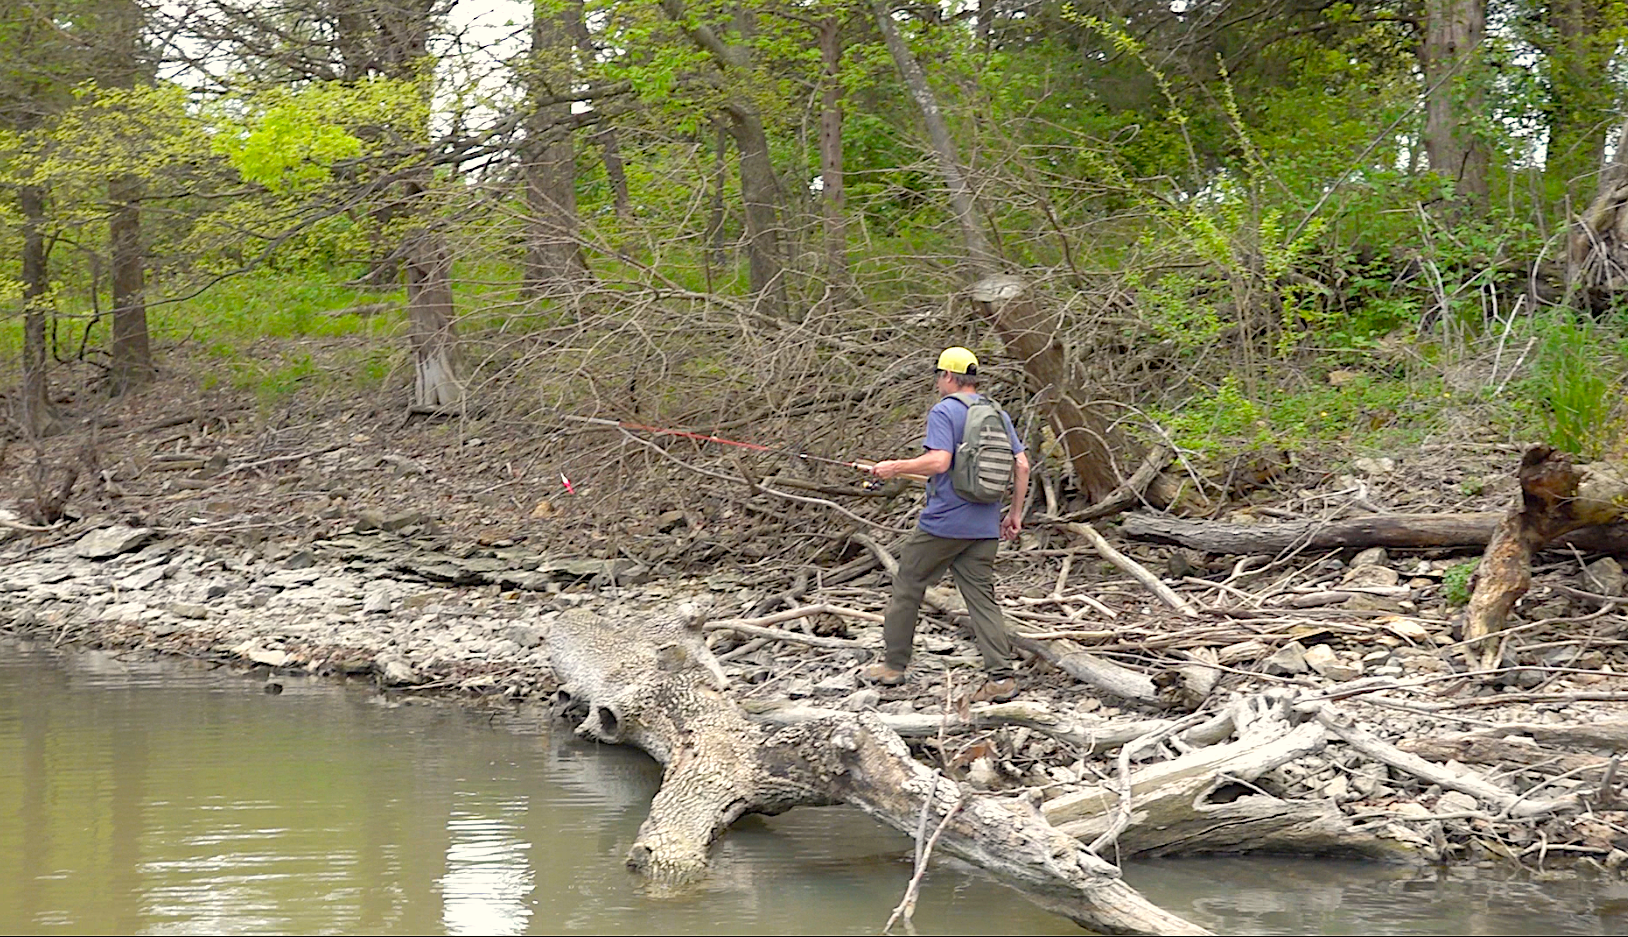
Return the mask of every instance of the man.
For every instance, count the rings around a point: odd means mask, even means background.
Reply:
[[[993,567],[1000,538],[1015,540],[1021,529],[1031,465],[1008,417],[1003,416],[1015,460],[1011,507],[1002,519],[1000,503],[983,504],[964,500],[954,489],[950,473],[970,407],[955,394],[976,394],[978,379],[977,358],[966,348],[949,347],[938,358],[934,385],[942,399],[929,411],[924,454],[913,459],[878,462],[871,470],[883,480],[905,474],[928,475],[927,500],[914,531],[903,546],[884,623],[884,660],[862,670],[863,678],[891,687],[905,682],[918,613],[926,588],[938,581],[947,569],[952,571],[971,618],[975,639],[989,677],[973,694],[973,701],[1006,701],[1017,695],[1011,647],[994,594]]]

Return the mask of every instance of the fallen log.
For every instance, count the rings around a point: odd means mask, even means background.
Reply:
[[[566,710],[581,715],[578,733],[588,738],[640,747],[664,766],[663,779],[627,858],[632,868],[663,881],[687,882],[705,874],[708,847],[733,821],[748,813],[776,814],[800,805],[850,804],[902,832],[914,833],[924,815],[944,824],[937,848],[979,867],[1040,905],[1101,933],[1202,934],[1203,929],[1152,904],[1119,878],[1119,871],[1037,816],[998,798],[965,792],[949,779],[913,760],[904,741],[873,714],[841,714],[783,727],[754,724],[741,707],[715,687],[698,614],[681,608],[676,614],[645,620],[609,620],[582,610],[569,611],[553,624],[547,642]]]
[[[1400,749],[1356,725],[1349,716],[1325,707],[1317,712],[1318,721],[1359,753],[1432,784],[1468,795],[1505,816],[1528,818],[1576,810],[1583,804],[1576,793],[1548,799],[1538,799],[1512,793],[1496,786],[1474,772],[1457,772]]]
[[[1055,710],[1043,703],[1023,700],[1009,702],[973,705],[963,713],[873,714],[878,721],[903,738],[923,738],[1005,726],[1028,728],[1071,745],[1081,755],[1110,751],[1136,739],[1176,726],[1175,721],[1164,719],[1093,720]],[[842,715],[840,710],[806,705],[758,704],[749,701],[743,704],[752,720],[769,725],[788,726]],[[1179,739],[1191,745],[1210,745],[1232,734],[1231,714],[1198,724],[1175,735]]]
[[[1411,846],[1354,827],[1331,800],[1291,801],[1269,795],[1250,784],[1266,772],[1301,757],[1321,751],[1327,742],[1327,731],[1315,722],[1294,723],[1296,716],[1288,702],[1267,697],[1252,697],[1237,702],[1230,709],[1240,728],[1238,741],[1207,747],[1135,771],[1128,777],[1130,824],[1118,834],[1116,846],[1121,858],[1251,852],[1270,852],[1383,859],[1413,858]],[[1082,840],[1096,838],[1111,826],[1125,787],[1103,784],[1055,798],[1044,805],[1041,812],[1058,828]]]
[[[1399,750],[1436,762],[1457,761],[1463,763],[1486,765],[1517,765],[1553,774],[1562,774],[1588,780],[1596,780],[1603,776],[1611,761],[1603,756],[1566,752],[1543,747],[1533,742],[1519,742],[1464,734],[1445,738],[1429,738],[1407,739],[1398,743]]]
[[[1125,536],[1140,540],[1174,545],[1209,553],[1233,555],[1272,554],[1299,547],[1315,550],[1342,548],[1361,549],[1376,546],[1391,548],[1486,547],[1502,516],[1496,513],[1371,515],[1327,521],[1312,520],[1264,524],[1244,524],[1188,520],[1161,514],[1138,512],[1125,515],[1120,530]],[[1628,523],[1580,528],[1558,536],[1550,546],[1573,546],[1582,551],[1628,557]]]
[[[1579,528],[1622,522],[1628,509],[1628,473],[1621,464],[1599,462],[1575,467],[1564,455],[1547,446],[1534,446],[1525,453],[1517,473],[1521,492],[1514,507],[1499,521],[1476,572],[1464,628],[1465,652],[1473,665],[1477,656],[1482,669],[1493,669],[1502,657],[1499,645],[1486,639],[1503,628],[1515,603],[1531,586],[1531,558],[1539,546]]]

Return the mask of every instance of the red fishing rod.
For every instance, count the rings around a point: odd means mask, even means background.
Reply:
[[[722,437],[698,432],[652,426],[623,421],[573,415],[562,415],[561,419],[653,434],[737,447],[763,452],[781,454],[804,460],[833,465],[868,472],[875,463],[867,460],[846,461],[818,456],[805,452]],[[927,481],[925,476],[905,474],[899,477],[921,482]]]

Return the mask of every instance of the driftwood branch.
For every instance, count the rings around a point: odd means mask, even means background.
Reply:
[[[716,689],[698,615],[682,608],[675,614],[640,620],[610,620],[577,609],[563,615],[553,624],[547,643],[565,707],[580,719],[579,735],[639,747],[665,766],[662,782],[627,859],[631,867],[660,879],[685,881],[705,874],[709,844],[744,813],[777,813],[801,805],[849,804],[902,832],[914,832],[924,811],[939,820],[939,849],[981,868],[1041,906],[1103,933],[1203,934],[1202,929],[1151,904],[1119,877],[1118,870],[1047,824],[1038,814],[1015,811],[1000,798],[966,793],[946,777],[914,760],[903,740],[873,714],[843,714],[783,727],[754,724],[740,706]]]
[[[1170,544],[1208,553],[1233,555],[1272,554],[1300,547],[1315,550],[1343,548],[1360,549],[1376,546],[1391,548],[1485,547],[1502,517],[1495,513],[1430,515],[1420,514],[1380,514],[1326,521],[1314,520],[1264,524],[1239,524],[1187,520],[1167,515],[1139,512],[1125,515],[1119,530],[1128,538]],[[1551,546],[1574,546],[1580,550],[1628,557],[1628,523],[1583,528],[1558,536]]]
[[[1517,504],[1499,521],[1475,574],[1475,585],[1467,612],[1465,628],[1466,653],[1473,659],[1478,653],[1482,669],[1496,667],[1501,653],[1495,643],[1485,640],[1503,628],[1513,604],[1531,588],[1531,557],[1541,545],[1580,528],[1620,522],[1628,510],[1628,473],[1621,464],[1599,463],[1577,466],[1548,446],[1535,446],[1525,453],[1517,473],[1521,488]]]
[[[1079,523],[1064,524],[1064,529],[1086,539],[1101,556],[1133,577],[1169,607],[1186,616],[1196,617],[1198,613],[1189,604],[1144,567],[1115,549],[1089,524]]]

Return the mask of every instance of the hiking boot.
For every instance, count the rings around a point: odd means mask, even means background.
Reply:
[[[1014,699],[1019,693],[1017,679],[1008,677],[1003,679],[986,679],[978,689],[971,693],[968,699],[968,703],[999,702],[1005,702]]]
[[[861,669],[860,674],[861,678],[871,683],[887,687],[898,686],[906,682],[907,676],[904,671],[891,668],[884,662],[877,662]]]

